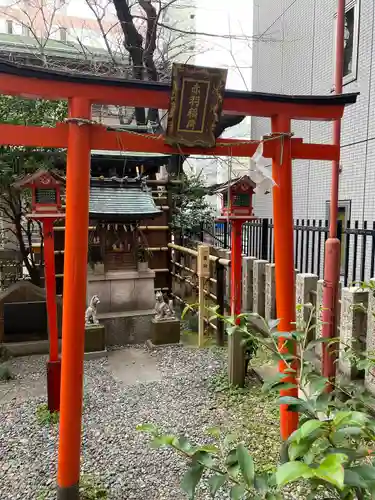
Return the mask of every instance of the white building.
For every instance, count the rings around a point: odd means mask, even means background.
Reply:
[[[254,36],[259,40],[254,44],[253,75],[253,90],[289,94],[305,94],[326,95],[332,91],[334,74],[334,47],[337,0],[306,0],[275,2],[271,0],[256,0],[254,6]],[[346,8],[344,92],[361,92],[357,103],[347,108],[344,116],[341,139],[340,210],[343,218],[364,222],[374,220],[375,199],[373,195],[375,184],[375,100],[375,79],[372,74],[375,64],[374,39],[375,27],[374,14],[375,4],[373,0],[349,0]],[[325,219],[328,214],[330,194],[331,162],[293,161],[294,217],[301,219]],[[296,136],[313,143],[328,143],[332,141],[332,124],[317,122],[295,122],[292,126]],[[272,195],[256,199],[256,214],[262,217],[271,217]],[[270,132],[270,120],[255,118],[252,122],[252,136],[256,138]]]
[[[334,78],[335,36],[338,0],[285,0],[277,2],[273,0],[254,0],[254,38],[253,77],[253,90],[289,94],[303,94],[326,95],[332,93]],[[375,198],[373,194],[375,186],[375,49],[375,2],[371,0],[347,0],[345,19],[345,49],[343,83],[343,93],[360,92],[357,103],[345,109],[341,137],[341,166],[339,200],[339,218],[345,223],[349,220],[352,228],[355,222],[361,229],[366,221],[369,229],[373,227],[375,208]],[[294,218],[304,221],[318,219],[328,219],[331,182],[331,162],[293,161],[293,186]],[[349,281],[369,277],[373,272],[372,233],[365,239],[361,234],[355,239],[353,233],[348,246],[346,235],[342,241],[342,268],[349,266]],[[302,137],[307,143],[332,143],[332,123],[293,121],[292,127],[296,137]],[[272,217],[272,195],[256,196],[255,213],[261,217]],[[253,118],[252,123],[252,137],[257,138],[270,132],[270,119]]]

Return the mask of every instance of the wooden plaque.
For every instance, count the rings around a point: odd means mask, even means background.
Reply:
[[[175,63],[172,69],[172,88],[168,116],[168,122],[165,140],[170,145],[182,145],[190,147],[214,147],[216,143],[215,130],[221,116],[227,73],[226,69],[200,67]]]

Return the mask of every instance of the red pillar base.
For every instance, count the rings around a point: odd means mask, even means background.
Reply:
[[[50,412],[60,412],[60,393],[61,371],[61,359],[56,361],[47,361],[47,384],[48,404],[48,408]]]

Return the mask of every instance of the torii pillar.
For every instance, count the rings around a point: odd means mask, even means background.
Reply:
[[[79,500],[79,483],[81,436],[81,423],[83,388],[84,343],[87,270],[89,207],[90,151],[90,125],[80,122],[69,121],[66,187],[66,221],[65,244],[63,312],[61,388],[60,405],[60,434],[58,464],[58,500]],[[84,98],[74,97],[69,100],[69,119],[91,119],[91,102]]]

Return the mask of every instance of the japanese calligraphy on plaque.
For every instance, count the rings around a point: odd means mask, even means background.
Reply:
[[[172,89],[168,117],[168,122],[165,140],[169,144],[174,145],[178,144],[190,147],[196,146],[207,147],[214,147],[216,142],[215,131],[218,122],[221,117],[225,86],[228,70],[215,68],[206,68],[174,63],[172,71]]]

